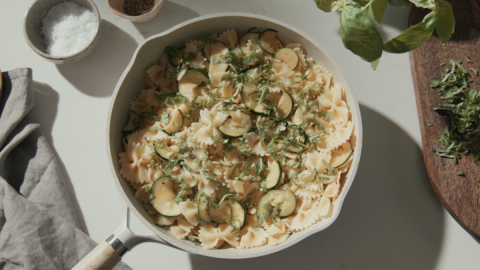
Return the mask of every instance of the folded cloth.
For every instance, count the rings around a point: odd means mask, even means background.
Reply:
[[[39,129],[39,124],[32,123],[33,119],[29,112],[34,105],[34,100],[32,86],[32,71],[28,69],[17,69],[13,71],[3,73],[3,91],[0,101],[0,269],[70,269],[96,246],[95,242],[79,229],[79,223],[73,208],[66,188],[54,156],[45,138]],[[132,269],[126,265],[121,263],[113,269]]]

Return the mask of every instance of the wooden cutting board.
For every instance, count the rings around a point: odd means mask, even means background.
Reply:
[[[442,158],[432,153],[431,148],[437,149],[443,147],[438,141],[440,132],[444,131],[448,119],[432,110],[441,102],[437,89],[429,88],[433,79],[441,80],[447,66],[440,67],[440,63],[449,63],[450,59],[460,60],[466,69],[473,68],[480,71],[480,0],[449,1],[453,7],[456,20],[455,31],[450,42],[443,46],[436,33],[420,47],[410,52],[410,61],[421,132],[424,160],[429,180],[437,196],[447,210],[465,230],[478,239],[480,239],[480,182],[480,163],[473,163],[474,155],[463,156],[456,166],[454,160]],[[410,26],[421,21],[428,10],[412,7],[409,20]],[[480,78],[472,74],[474,82],[469,85],[475,89],[480,89]],[[466,177],[457,176],[457,172],[464,172]],[[471,59],[472,63],[467,63],[466,59],[467,55]],[[429,120],[434,124],[430,127],[426,126]]]

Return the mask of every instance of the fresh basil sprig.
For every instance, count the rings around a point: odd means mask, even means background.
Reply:
[[[383,51],[394,53],[405,53],[418,47],[422,44],[436,31],[442,43],[444,44],[449,41],[454,30],[455,24],[455,20],[453,10],[451,4],[445,0],[314,0],[318,8],[326,12],[341,11],[340,20],[341,25],[340,30],[342,40],[345,47],[366,61],[371,63],[372,68],[376,69]],[[379,26],[383,16],[387,4],[397,8],[404,8],[412,4],[418,7],[433,10],[424,17],[423,21],[411,27],[384,44],[382,38],[375,25]]]

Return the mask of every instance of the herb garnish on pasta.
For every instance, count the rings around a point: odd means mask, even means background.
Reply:
[[[158,225],[169,229],[176,236],[202,246],[206,249],[223,248],[252,248],[268,244],[274,246],[286,241],[289,236],[329,217],[342,188],[353,158],[354,141],[350,138],[354,128],[349,109],[340,85],[334,83],[330,72],[305,56],[305,51],[299,43],[282,44],[277,38],[277,31],[270,29],[261,32],[255,27],[239,38],[235,29],[230,29],[221,34],[196,40],[188,40],[183,48],[166,47],[160,61],[146,71],[147,90],[143,90],[130,104],[130,118],[125,128],[125,152],[119,154],[120,172],[136,192],[135,197],[141,200]]]

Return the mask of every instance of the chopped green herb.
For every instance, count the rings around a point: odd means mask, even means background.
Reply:
[[[459,172],[458,171],[457,176],[460,176],[465,177],[466,176],[464,172]]]
[[[471,61],[469,57],[467,55],[466,58],[467,63],[471,63]]]
[[[472,68],[470,68],[470,72],[471,71],[476,75],[478,75],[478,71]]]
[[[433,125],[430,121],[429,119],[427,122],[427,126],[429,127],[433,126]]]
[[[478,92],[469,86],[469,78],[470,74],[456,61],[450,59],[451,70],[447,68],[447,73],[443,77],[441,81],[434,80],[430,87],[437,88],[442,102],[433,110],[448,116],[448,122],[444,132],[439,133],[439,142],[443,145],[443,149],[431,149],[434,153],[442,157],[454,159],[456,164],[461,156],[471,153],[479,154],[480,146],[478,142],[478,134],[480,134],[480,96]],[[480,159],[477,154],[476,162]]]
[[[447,64],[443,62],[443,63],[440,64],[440,66],[443,66]]]

